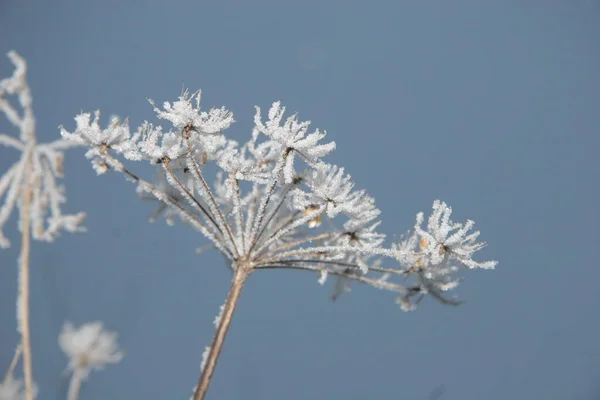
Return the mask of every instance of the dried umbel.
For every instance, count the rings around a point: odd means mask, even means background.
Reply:
[[[472,255],[486,244],[476,242],[479,232],[470,232],[472,221],[461,224],[450,221],[451,208],[436,200],[426,228],[422,229],[423,213],[418,214],[414,232],[405,236],[399,243],[385,246],[385,235],[377,231],[380,213],[372,197],[363,190],[357,190],[351,178],[343,168],[323,162],[324,157],[335,148],[335,142],[325,142],[326,133],[316,130],[309,132],[310,121],[300,122],[295,114],[284,119],[285,108],[278,102],[272,104],[265,122],[258,107],[254,119],[255,126],[248,142],[241,144],[222,134],[234,121],[232,113],[224,108],[203,111],[200,107],[200,93],[186,93],[173,103],[166,102],[160,109],[151,102],[159,118],[172,122],[170,130],[145,122],[132,133],[127,122],[111,121],[106,129],[100,128],[99,113],[76,116],[76,128],[72,133],[61,127],[64,138],[88,147],[86,154],[99,174],[112,168],[136,183],[139,191],[160,201],[170,222],[176,216],[206,237],[229,261],[228,267],[234,272],[233,285],[223,311],[214,341],[206,356],[206,366],[194,398],[201,399],[205,391],[241,288],[247,276],[254,271],[272,269],[292,269],[316,272],[322,284],[330,274],[336,278],[333,298],[348,290],[350,282],[354,281],[397,293],[402,309],[411,310],[427,294],[447,304],[459,304],[456,300],[448,299],[443,293],[459,284],[455,274],[459,268],[494,268],[495,262],[478,263],[472,260]],[[121,160],[145,161],[158,166],[162,172],[156,185],[142,179]],[[206,175],[210,163],[217,165],[219,171],[211,185]]]

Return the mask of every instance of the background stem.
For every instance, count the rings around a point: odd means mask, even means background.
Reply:
[[[30,337],[29,314],[29,265],[30,243],[30,216],[31,190],[31,183],[28,178],[22,198],[21,219],[22,240],[19,267],[19,295],[17,301],[18,323],[21,339],[24,375],[26,400],[33,400],[33,389],[32,366]]]

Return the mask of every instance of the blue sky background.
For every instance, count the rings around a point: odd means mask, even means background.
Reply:
[[[253,274],[244,293],[208,397],[222,400],[287,399],[426,399],[442,384],[442,400],[600,399],[600,268],[598,264],[600,140],[600,3],[593,1],[354,1],[350,0],[290,1],[43,1],[23,0],[0,3],[0,54],[14,48],[28,60],[40,142],[57,139],[59,123],[73,129],[75,114],[100,108],[105,118],[114,113],[129,117],[133,125],[155,117],[146,99],[175,100],[183,86],[204,91],[204,107],[227,105],[238,121],[228,134],[240,138],[249,136],[255,104],[267,108],[276,99],[326,131],[339,147],[328,160],[342,165],[375,198],[383,214],[382,230],[393,239],[411,227],[417,211],[429,211],[433,200],[440,197],[454,207],[454,220],[474,219],[489,245],[478,258],[500,260],[497,271],[472,271],[456,293],[468,302],[460,308],[447,308],[428,299],[415,314],[399,311],[390,294],[360,286],[334,304],[313,275],[288,271]],[[87,211],[87,234],[64,234],[55,244],[34,243],[32,261],[32,328],[34,372],[42,400],[66,398],[67,378],[62,374],[67,363],[56,342],[64,320],[81,323],[98,319],[119,333],[126,356],[121,363],[94,374],[83,388],[81,399],[188,399],[198,376],[201,354],[215,332],[212,322],[229,286],[229,273],[217,254],[196,255],[193,250],[205,241],[186,227],[145,222],[153,207],[136,198],[133,186],[114,173],[97,178],[81,150],[73,150],[66,159],[67,211]],[[15,218],[5,228],[17,246],[0,252],[0,371],[7,368],[18,340],[15,328],[16,259],[19,251]],[[0,149],[0,171],[16,159],[10,149]],[[1,58],[0,78],[13,73],[9,59]],[[134,168],[150,177],[153,169],[141,163]],[[0,131],[14,132],[2,117]]]

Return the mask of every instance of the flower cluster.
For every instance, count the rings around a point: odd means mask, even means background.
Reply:
[[[299,121],[296,114],[284,119],[285,109],[279,102],[273,103],[264,120],[257,106],[254,126],[249,142],[241,144],[222,134],[234,121],[232,113],[223,107],[204,111],[200,105],[200,93],[185,92],[173,103],[165,103],[161,109],[150,101],[159,118],[170,122],[172,127],[166,128],[145,122],[135,132],[131,132],[128,123],[113,119],[105,129],[99,126],[99,113],[78,115],[74,132],[61,127],[62,138],[88,147],[87,154],[99,174],[111,169],[122,173],[137,184],[138,192],[161,203],[159,212],[165,210],[169,223],[176,217],[200,232],[227,258],[231,269],[245,268],[249,270],[284,269],[308,270],[318,274],[322,284],[330,275],[336,277],[333,298],[348,290],[350,282],[358,282],[397,293],[403,309],[412,309],[427,294],[447,304],[458,304],[455,300],[447,299],[442,293],[458,285],[457,273],[459,267],[493,269],[495,262],[476,262],[471,257],[486,244],[475,242],[480,232],[468,233],[474,223],[457,224],[450,220],[451,208],[436,200],[426,228],[422,228],[423,214],[419,212],[414,231],[399,243],[386,247],[384,234],[378,231],[380,213],[373,198],[363,190],[358,189],[344,168],[326,163],[323,158],[335,148],[335,142],[326,142],[326,133],[318,130],[309,133],[310,121]],[[126,165],[124,160],[146,161],[159,167],[160,175],[156,184],[143,180]],[[206,164],[213,162],[220,170],[212,182],[206,179]]]

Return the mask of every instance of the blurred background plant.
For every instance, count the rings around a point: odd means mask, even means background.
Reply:
[[[17,220],[21,234],[21,245],[18,266],[19,287],[17,301],[17,329],[21,337],[11,364],[0,385],[0,400],[31,400],[37,395],[37,388],[33,380],[29,303],[30,247],[30,238],[50,242],[56,238],[61,230],[76,232],[86,230],[80,225],[86,215],[83,211],[76,214],[62,214],[61,206],[66,200],[63,186],[56,181],[63,176],[63,151],[78,145],[74,142],[59,139],[47,144],[38,144],[36,136],[36,123],[32,105],[32,95],[27,80],[27,63],[18,53],[11,51],[8,56],[15,66],[14,75],[0,81],[0,109],[19,133],[18,139],[1,132],[0,144],[21,152],[21,157],[0,177],[0,198],[4,196],[4,203],[0,209],[0,247],[7,248],[11,243],[4,235],[2,229],[16,206],[18,214]],[[61,336],[61,347],[69,354],[74,352],[73,346],[79,347],[79,363],[69,366],[73,371],[68,399],[77,400],[79,383],[87,376],[87,364],[100,365],[98,361],[83,361],[83,356],[89,353],[89,348],[105,342],[116,343],[116,337],[100,335],[101,325],[95,324],[90,334],[76,335],[68,324]],[[24,381],[14,378],[14,370],[22,356]],[[9,102],[8,96],[16,96],[21,112]],[[121,358],[115,356],[106,361],[117,362]]]

